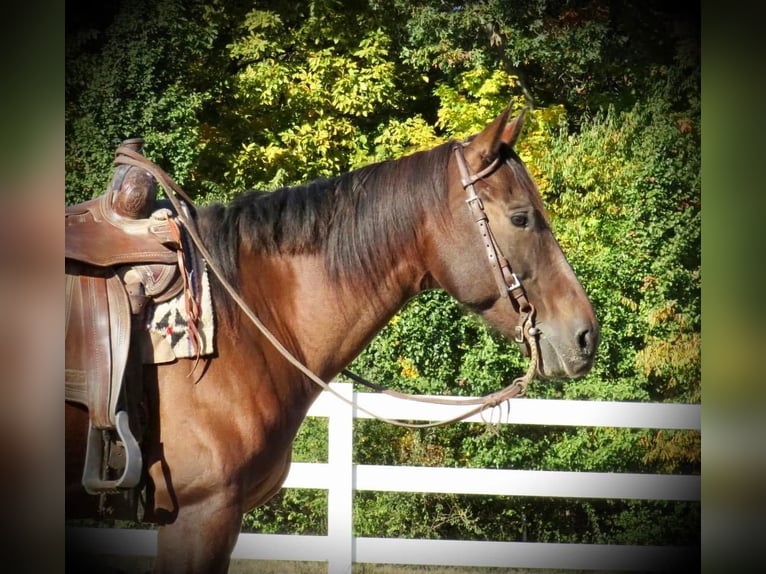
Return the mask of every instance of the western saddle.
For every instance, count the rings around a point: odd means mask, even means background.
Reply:
[[[149,303],[167,301],[185,290],[189,248],[185,250],[185,236],[178,222],[179,208],[185,211],[184,223],[191,221],[191,202],[158,200],[154,164],[143,158],[141,137],[122,141],[115,154],[115,171],[106,192],[97,198],[66,208],[65,222],[66,316],[66,399],[85,405],[89,412],[90,422],[82,483],[88,493],[102,495],[129,491],[141,483],[143,468],[140,441],[146,428],[146,418],[141,377],[142,363],[138,346],[131,343],[137,331],[144,328],[144,315]]]

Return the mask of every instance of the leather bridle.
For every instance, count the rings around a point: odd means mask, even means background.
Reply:
[[[520,316],[520,323],[516,328],[515,342],[522,344],[526,338],[530,347],[537,345],[536,338],[540,331],[534,326],[535,308],[529,301],[520,279],[513,271],[508,260],[504,255],[494,236],[482,201],[476,192],[475,183],[491,175],[505,163],[499,154],[487,167],[475,174],[471,175],[462,149],[471,142],[454,144],[453,149],[463,188],[467,194],[466,202],[473,218],[477,224],[483,243],[489,264],[496,282],[501,298],[509,298]]]

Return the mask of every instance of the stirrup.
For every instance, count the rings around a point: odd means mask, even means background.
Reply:
[[[129,428],[127,412],[120,411],[115,414],[115,427],[124,447],[125,457],[125,466],[121,477],[114,480],[107,480],[102,477],[102,470],[105,466],[104,461],[105,446],[102,431],[93,427],[91,423],[89,427],[86,454],[82,482],[85,489],[89,494],[97,494],[135,487],[140,482],[142,467],[142,457],[139,445]]]

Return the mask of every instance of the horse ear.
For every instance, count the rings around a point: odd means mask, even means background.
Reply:
[[[524,121],[526,110],[526,109],[522,109],[521,113],[510,122],[505,125],[501,139],[502,143],[512,148],[514,147],[523,128]]]
[[[498,156],[501,145],[507,145],[511,147],[515,144],[522,130],[525,112],[525,109],[515,118],[512,121],[508,122],[511,110],[511,104],[490,124],[472,140],[468,149],[481,158],[485,160],[490,160]]]

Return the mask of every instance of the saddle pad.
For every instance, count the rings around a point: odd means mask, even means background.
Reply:
[[[158,364],[170,362],[182,358],[195,358],[196,354],[187,324],[187,318],[183,291],[173,298],[163,303],[152,303],[147,310],[145,328],[141,338],[143,364]],[[200,356],[212,355],[214,351],[214,319],[207,267],[203,263],[201,279],[200,315],[198,329],[201,341]]]

